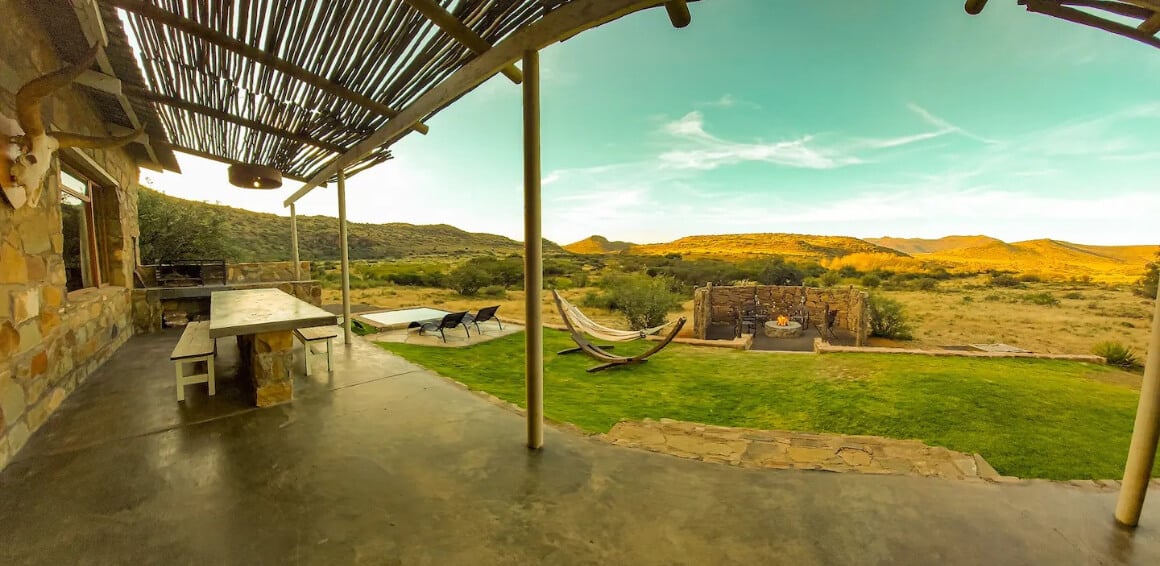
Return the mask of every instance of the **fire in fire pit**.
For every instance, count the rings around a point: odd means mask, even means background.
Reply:
[[[777,325],[783,327],[788,326],[789,322],[788,316],[784,315],[779,315],[777,318]]]

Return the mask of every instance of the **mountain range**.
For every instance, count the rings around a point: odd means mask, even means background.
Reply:
[[[916,270],[939,266],[953,270],[972,271],[996,270],[1038,274],[1047,277],[1087,276],[1101,281],[1129,281],[1141,276],[1148,261],[1155,260],[1160,245],[1094,246],[1049,239],[1042,239],[1008,243],[986,235],[952,236],[935,239],[885,237],[860,239],[851,237],[790,234],[733,234],[723,235],[688,236],[666,243],[637,245],[624,242],[609,242],[605,237],[595,236],[564,246],[565,250],[577,253],[648,255],[680,254],[684,257],[742,258],[776,254],[791,259],[818,261],[831,266],[854,265],[864,269],[883,266],[893,269]]]

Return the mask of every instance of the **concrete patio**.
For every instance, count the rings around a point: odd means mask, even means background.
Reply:
[[[218,396],[207,398],[203,386],[189,386],[184,407],[175,402],[167,354],[179,335],[171,332],[135,337],[68,399],[0,476],[0,564],[286,564],[526,564],[810,564],[814,563],[991,564],[1155,564],[1160,562],[1160,507],[1152,501],[1135,533],[1113,526],[1115,495],[1058,484],[1003,485],[911,477],[742,469],[615,446],[549,427],[544,450],[532,453],[523,446],[524,419],[358,338],[350,349],[339,346],[332,377],[321,370],[308,380],[296,364],[296,401],[266,409],[249,408],[234,380],[236,352],[232,339],[220,341]]]

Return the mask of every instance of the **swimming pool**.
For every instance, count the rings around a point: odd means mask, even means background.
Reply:
[[[422,321],[444,317],[449,312],[443,310],[423,307],[360,314],[359,318],[364,319],[380,330],[389,330],[407,327],[411,322]]]

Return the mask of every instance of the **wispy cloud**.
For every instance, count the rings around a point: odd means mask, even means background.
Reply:
[[[996,140],[984,137],[968,131],[937,116],[921,106],[912,102],[907,105],[909,109],[918,115],[929,124],[939,129],[939,131],[947,133],[956,133],[965,137],[987,144],[995,144],[1000,143]]]
[[[806,169],[832,169],[866,163],[870,158],[859,153],[896,148],[936,138],[959,130],[947,125],[933,131],[890,138],[846,138],[830,135],[826,136],[810,135],[774,142],[743,142],[727,140],[706,132],[703,112],[693,111],[680,118],[665,125],[664,130],[675,142],[693,146],[675,148],[664,152],[659,157],[664,164],[674,168],[708,170],[744,162],[764,162],[783,166]]]
[[[751,101],[740,99],[729,93],[725,93],[720,98],[709,101],[701,102],[696,105],[700,107],[719,108],[725,108],[744,107],[754,109],[758,109],[762,107],[758,104]]]

